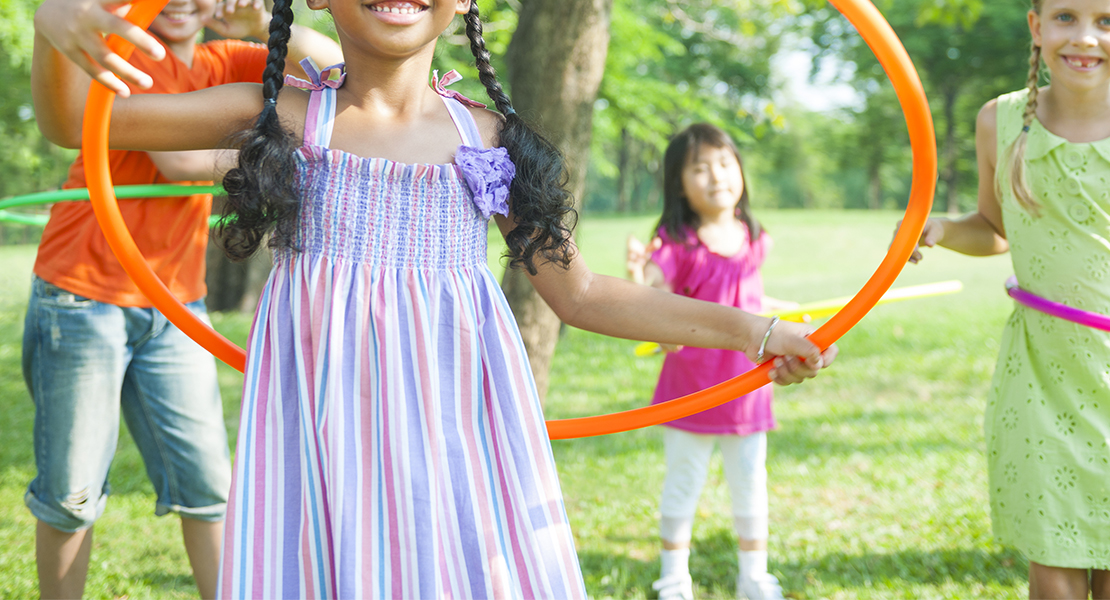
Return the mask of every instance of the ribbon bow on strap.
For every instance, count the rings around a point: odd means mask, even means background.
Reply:
[[[326,88],[338,89],[343,83],[345,79],[344,63],[339,63],[321,70],[309,56],[299,62],[306,73],[310,78],[310,82],[290,75],[285,76],[284,83],[293,87],[316,91]]]
[[[455,70],[451,70],[444,75],[441,80],[438,76],[438,70],[434,70],[431,80],[431,87],[441,96],[454,99],[465,105],[478,108],[486,108],[487,105],[470,99],[458,92],[453,90],[447,90],[445,86],[450,85],[462,79],[461,75]]]

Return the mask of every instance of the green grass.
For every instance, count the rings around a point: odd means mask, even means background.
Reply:
[[[908,266],[896,286],[960,278],[966,287],[960,294],[880,306],[840,341],[841,358],[818,378],[803,385],[776,389],[777,430],[768,435],[771,512],[770,565],[791,598],[1003,598],[1024,596],[1028,564],[1016,553],[991,542],[982,431],[982,411],[997,351],[997,339],[1011,305],[1001,287],[1010,270],[1008,256],[976,260],[937,249],[918,266]],[[597,438],[553,443],[589,592],[596,598],[646,598],[658,571],[657,508],[664,468],[660,432],[644,430]],[[97,530],[87,592],[89,598],[175,598],[195,595],[175,519],[152,517],[154,498],[133,445],[125,435],[111,475],[115,493]],[[23,489],[34,471],[31,450],[32,409],[19,373],[20,337],[33,248],[4,247],[0,256],[7,267],[0,276],[0,403],[5,442],[0,449],[0,598],[34,597],[33,520],[22,504]],[[759,214],[777,242],[763,273],[769,295],[802,302],[853,294],[885,255],[898,213],[779,211]],[[661,360],[632,356],[633,343],[570,329],[559,343],[546,410],[550,419],[590,415],[640,407],[649,400]],[[699,506],[691,565],[699,598],[731,598],[737,569],[727,489],[716,457]],[[646,239],[654,219],[589,217],[579,226],[579,241],[588,264],[599,272],[619,275],[623,270],[624,241],[629,232]],[[240,376],[225,368],[221,373],[229,431],[235,435]],[[249,324],[246,315],[216,315],[216,327],[233,339],[242,340]]]

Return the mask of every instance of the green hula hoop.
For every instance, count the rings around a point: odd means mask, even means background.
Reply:
[[[0,221],[33,226],[45,226],[49,219],[47,215],[30,215],[10,212],[6,209],[18,207],[68,201],[89,201],[89,192],[87,188],[72,188],[21,195],[0,200]],[[144,185],[123,185],[114,187],[118,199],[132,198],[160,198],[200,194],[223,194],[223,185],[154,184]],[[209,227],[215,226],[222,217],[215,215],[209,217]],[[181,193],[187,189],[187,193]]]

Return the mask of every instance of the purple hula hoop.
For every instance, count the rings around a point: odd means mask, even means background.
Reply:
[[[1086,311],[1048,300],[1024,290],[1018,286],[1016,276],[1011,276],[1005,284],[1008,295],[1021,304],[1040,312],[1095,329],[1110,331],[1110,317],[1100,314]]]

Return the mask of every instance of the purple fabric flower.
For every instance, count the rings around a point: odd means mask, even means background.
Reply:
[[[509,209],[508,202],[510,185],[515,175],[515,166],[509,157],[507,150],[501,147],[484,149],[461,145],[455,157],[455,162],[461,170],[476,206],[484,217],[488,219],[493,214],[508,215]]]

